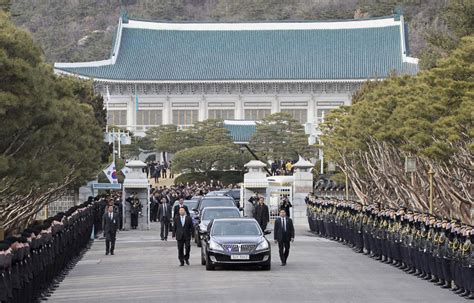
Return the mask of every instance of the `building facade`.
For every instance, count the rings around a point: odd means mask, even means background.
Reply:
[[[373,19],[318,22],[195,23],[155,22],[130,19],[125,15],[120,18],[116,36],[110,58],[102,61],[71,63],[55,63],[55,71],[60,74],[73,75],[94,80],[95,88],[106,99],[109,125],[125,127],[139,135],[143,135],[147,128],[167,124],[173,124],[185,127],[202,120],[213,118],[228,120],[260,120],[268,115],[278,112],[287,112],[302,123],[310,122],[317,126],[329,111],[342,105],[351,105],[351,95],[366,81],[386,78],[390,73],[415,74],[418,70],[418,60],[408,56],[406,30],[402,15]]]

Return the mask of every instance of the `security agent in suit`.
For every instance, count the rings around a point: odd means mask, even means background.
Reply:
[[[102,227],[104,232],[104,236],[106,239],[106,255],[110,255],[108,254],[114,255],[114,252],[116,237],[117,230],[119,226],[119,221],[118,214],[113,211],[114,207],[113,205],[109,205],[107,211],[103,216],[102,223]]]
[[[269,211],[268,207],[264,202],[264,198],[260,196],[258,204],[256,205],[253,214],[254,212],[254,218],[256,219],[262,230],[265,230],[270,218],[269,215]]]
[[[169,228],[171,217],[171,207],[167,202],[166,198],[162,198],[161,203],[158,209],[158,219],[161,224],[160,234],[162,242],[163,240],[167,241],[168,234],[169,232]]]
[[[177,217],[179,214],[179,210],[180,208],[184,208],[187,216],[191,215],[190,214],[187,206],[185,205],[184,204],[184,199],[180,197],[179,202],[176,206],[175,204],[173,211],[174,217]]]
[[[283,208],[280,212],[280,217],[275,220],[274,229],[274,238],[275,242],[279,244],[279,253],[282,264],[280,265],[285,266],[289,253],[290,246],[290,242],[293,242],[295,236],[294,231],[294,227],[291,218],[286,216],[286,212]]]
[[[179,216],[174,218],[173,231],[172,236],[174,240],[175,237],[177,241],[178,251],[178,257],[180,262],[180,266],[183,266],[185,261],[187,265],[189,265],[190,247],[190,243],[192,231],[192,221],[190,216],[186,215],[186,212],[184,208],[179,208]]]

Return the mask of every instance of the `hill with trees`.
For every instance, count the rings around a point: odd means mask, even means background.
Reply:
[[[447,54],[447,50],[453,49],[460,37],[473,27],[474,1],[454,0],[302,0],[123,0],[39,0],[35,1],[23,0],[13,0],[11,7],[14,22],[19,26],[28,29],[44,51],[47,62],[86,61],[104,59],[109,56],[114,35],[121,9],[126,9],[131,17],[155,20],[194,21],[241,21],[264,20],[317,20],[362,18],[392,15],[397,7],[401,8],[409,27],[409,40],[412,54],[422,59],[422,67],[432,67],[438,58]]]

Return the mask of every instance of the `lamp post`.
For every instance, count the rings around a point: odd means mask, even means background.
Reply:
[[[433,214],[433,178],[434,172],[432,168],[432,166],[430,166],[430,168],[428,172],[429,176],[429,187],[430,185],[429,192],[429,210],[430,214]]]

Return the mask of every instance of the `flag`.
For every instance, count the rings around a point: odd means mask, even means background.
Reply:
[[[114,163],[111,163],[107,168],[103,170],[104,173],[108,179],[110,183],[118,183],[117,174],[116,170],[115,165]]]
[[[125,166],[121,169],[122,174],[126,177],[129,172],[129,168]]]

